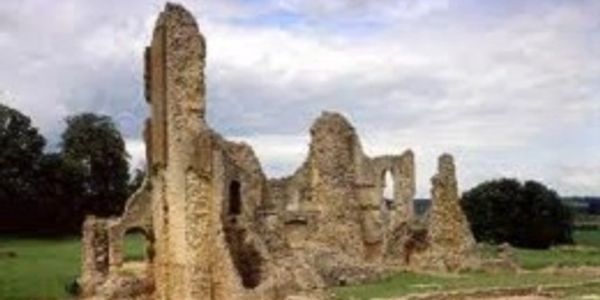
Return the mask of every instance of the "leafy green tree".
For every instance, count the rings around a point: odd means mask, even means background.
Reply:
[[[27,213],[32,211],[36,192],[35,172],[43,151],[45,140],[32,125],[30,118],[16,110],[1,104],[0,105],[0,217],[1,227],[19,227],[27,217]]]
[[[84,188],[85,184],[85,177],[84,170],[78,163],[64,159],[60,153],[50,153],[44,155],[40,161],[38,173],[37,200],[37,205],[42,212],[38,219],[38,224],[37,228],[46,228],[48,231],[56,233],[68,233],[79,232],[82,224],[85,212],[82,204],[80,200],[85,194]]]
[[[88,113],[84,113],[66,118],[67,127],[62,136],[62,153],[65,159],[83,170],[83,185],[84,199],[83,210],[88,213],[100,216],[107,216],[119,214],[123,210],[124,203],[129,194],[128,187],[129,178],[127,154],[122,136],[110,117]]]
[[[507,242],[515,246],[534,248],[546,248],[553,245],[567,243],[572,243],[572,216],[570,210],[562,203],[558,194],[540,183],[533,181],[527,181],[523,184],[517,180],[504,178],[485,182],[464,193],[461,200],[461,204],[467,216],[474,234],[477,240],[492,243],[500,243]]]

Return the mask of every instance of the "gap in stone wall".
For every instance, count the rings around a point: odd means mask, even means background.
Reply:
[[[124,257],[123,255],[125,261],[143,261],[147,260],[147,251],[149,244],[149,242],[145,233],[142,229],[136,228],[132,228],[127,231],[124,236],[123,245]]]
[[[389,210],[391,206],[395,200],[395,194],[394,179],[391,171],[390,170],[386,170],[383,175],[383,185],[382,200],[384,203],[385,207]]]

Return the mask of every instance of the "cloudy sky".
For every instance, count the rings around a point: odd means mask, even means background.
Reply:
[[[600,1],[566,0],[245,0],[191,0],[182,2],[195,14],[208,42],[208,101],[209,122],[226,136],[253,144],[269,176],[291,174],[306,156],[309,126],[322,110],[341,110],[356,126],[368,154],[399,153],[410,147],[417,154],[418,196],[426,197],[438,154],[451,151],[457,160],[461,189],[466,189],[483,180],[503,176],[541,180],[565,195],[600,195]],[[165,2],[157,0],[120,1],[116,0],[3,0],[0,6],[0,102],[16,108],[29,115],[55,148],[67,114],[89,111],[111,115],[123,130],[134,165],[143,165],[143,144],[140,139],[141,125],[148,112],[142,96],[142,52],[149,41],[152,25]]]

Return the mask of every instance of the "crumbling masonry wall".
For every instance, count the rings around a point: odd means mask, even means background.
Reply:
[[[284,178],[267,179],[252,148],[247,144],[228,141],[210,128],[205,119],[206,106],[204,76],[206,44],[192,15],[179,5],[168,4],[156,22],[151,43],[145,53],[145,95],[151,111],[144,130],[148,167],[146,179],[138,191],[132,195],[122,216],[105,220],[89,217],[84,226],[82,283],[85,297],[99,297],[103,299],[200,299],[222,300],[283,299],[290,295],[317,290],[326,286],[367,280],[389,271],[418,266],[441,266],[448,270],[458,269],[469,255],[474,242],[458,203],[458,193],[452,157],[441,157],[439,173],[432,181],[433,207],[428,228],[415,230],[416,219],[412,202],[415,195],[415,165],[413,151],[407,150],[401,154],[370,157],[365,154],[355,128],[340,113],[324,112],[310,128],[311,140],[307,159],[293,175]],[[142,230],[149,241],[148,258],[141,269],[123,261],[123,239],[126,232],[134,228]],[[388,171],[392,175],[393,199],[384,199],[385,175]],[[461,228],[458,237],[452,237],[457,228]]]
[[[222,153],[215,151],[214,136],[204,121],[205,101],[203,69],[204,70],[205,45],[194,18],[181,6],[168,4],[165,11],[161,14],[156,24],[151,45],[147,51],[147,94],[152,107],[152,163],[150,175],[152,183],[153,227],[156,240],[156,255],[153,263],[155,290],[154,299],[236,299],[240,293],[240,284],[222,233],[221,210],[222,197],[218,186],[223,175]]]
[[[97,291],[97,287],[105,281],[109,273],[109,261],[108,236],[106,220],[98,219],[92,216],[87,218],[83,225],[82,252],[82,271],[81,280],[82,296],[86,297],[94,295]]]
[[[447,153],[439,157],[437,174],[433,176],[431,180],[432,186],[431,190],[432,206],[429,217],[428,238],[429,247],[423,256],[421,263],[428,268],[445,271],[452,271],[469,268],[476,268],[479,262],[475,254],[475,241],[465,215],[462,210],[459,202],[458,187],[456,176],[456,171],[453,157]]]
[[[316,244],[328,249],[333,249],[354,259],[356,263],[382,261],[384,257],[393,258],[394,252],[388,250],[388,238],[393,230],[402,224],[409,222],[412,217],[412,202],[415,192],[414,154],[409,150],[401,155],[392,155],[370,158],[363,153],[361,143],[352,125],[340,114],[326,111],[315,122],[311,128],[311,140],[308,159],[294,175],[288,178],[269,181],[271,190],[280,191],[272,202],[282,204],[275,207],[280,210],[277,214],[282,215],[282,225],[289,243],[300,249],[305,249]],[[391,206],[383,205],[384,173],[389,170],[393,174],[395,195]]]

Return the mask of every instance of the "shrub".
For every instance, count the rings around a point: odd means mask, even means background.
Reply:
[[[496,244],[507,242],[517,247],[536,248],[546,248],[558,244],[572,243],[572,215],[569,209],[563,205],[558,194],[540,183],[533,181],[526,181],[524,184],[514,179],[500,179],[485,182],[464,193],[461,200],[461,204],[466,214],[476,239],[481,242],[486,242]]]

